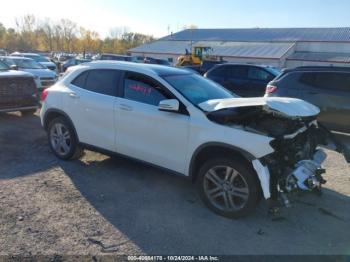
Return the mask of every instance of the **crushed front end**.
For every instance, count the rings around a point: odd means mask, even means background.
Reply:
[[[261,163],[268,168],[270,175],[270,185],[271,201],[277,201],[280,197],[285,205],[289,205],[287,194],[296,191],[309,191],[320,192],[321,186],[326,183],[325,179],[321,176],[326,172],[322,165],[327,156],[323,149],[319,146],[328,144],[328,139],[327,132],[321,127],[317,123],[315,119],[295,119],[291,124],[295,123],[300,127],[293,133],[276,137],[270,144],[274,148],[275,152],[260,159]]]
[[[349,162],[349,154],[346,154],[340,144],[335,141],[330,132],[317,122],[317,117],[319,113],[318,108],[304,101],[288,98],[277,98],[271,99],[253,98],[249,99],[239,98],[229,100],[208,102],[202,106],[208,111],[207,116],[210,120],[219,124],[224,125],[265,136],[272,138],[270,145],[274,151],[261,158],[253,160],[252,164],[259,178],[264,197],[271,200],[272,205],[276,205],[278,200],[282,200],[285,205],[289,206],[288,194],[297,191],[311,191],[320,192],[321,186],[326,183],[322,176],[325,172],[321,164],[326,160],[326,155],[322,148],[323,144],[329,146],[332,142],[333,149],[344,154],[344,155]]]

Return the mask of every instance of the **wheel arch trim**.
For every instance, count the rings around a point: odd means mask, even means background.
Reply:
[[[252,161],[257,158],[255,157],[250,153],[241,148],[239,148],[229,144],[218,142],[210,142],[202,144],[198,147],[197,148],[192,155],[189,166],[188,173],[190,178],[193,179],[195,176],[194,171],[197,158],[201,152],[207,148],[212,147],[221,147],[225,149],[227,149],[233,152],[237,153],[246,159],[247,161],[252,162]]]
[[[197,148],[192,156],[189,168],[189,177],[193,182],[197,174],[194,173],[195,169],[195,163],[199,154],[206,148],[211,147],[221,147],[229,150],[235,153],[237,153],[251,163],[253,168],[256,173],[259,180],[262,191],[265,199],[269,199],[271,197],[270,188],[270,173],[268,167],[263,165],[260,160],[255,157],[250,153],[242,149],[228,144],[217,142],[210,142],[201,145]]]
[[[43,126],[46,131],[48,129],[48,125],[49,123],[47,121],[48,116],[52,113],[55,113],[61,115],[67,119],[67,120],[70,124],[79,143],[79,137],[78,135],[75,127],[72,120],[71,119],[68,115],[68,114],[63,111],[59,109],[53,108],[51,108],[46,111],[43,118]]]

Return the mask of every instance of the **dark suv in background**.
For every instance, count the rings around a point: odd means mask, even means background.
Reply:
[[[215,66],[207,72],[204,76],[220,84],[229,90],[240,96],[245,97],[256,97],[263,96],[265,93],[266,85],[281,73],[278,69],[272,67],[266,66],[251,65],[243,64],[238,64],[227,63],[221,64]]]
[[[300,67],[285,70],[281,75],[269,83],[267,87],[265,96],[293,97],[305,100],[317,106],[322,110],[318,120],[328,128],[335,131],[350,133],[350,68],[344,67]]]
[[[19,111],[23,114],[33,114],[39,107],[39,100],[37,88],[32,74],[26,72],[11,70],[8,65],[0,61],[0,112],[8,112]]]

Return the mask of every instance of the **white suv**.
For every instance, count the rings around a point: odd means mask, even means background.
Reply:
[[[123,62],[100,62],[84,64],[70,68],[63,78],[53,86],[45,90],[42,96],[41,122],[48,134],[49,145],[56,156],[62,159],[69,159],[81,156],[83,147],[101,152],[122,155],[148,163],[191,178],[196,184],[200,196],[206,205],[215,212],[223,216],[236,218],[248,214],[256,205],[262,195],[274,203],[280,196],[295,190],[317,190],[323,182],[321,164],[325,157],[324,153],[317,147],[323,138],[315,118],[319,112],[318,108],[302,100],[287,98],[239,98],[212,81],[187,71],[171,67]]]

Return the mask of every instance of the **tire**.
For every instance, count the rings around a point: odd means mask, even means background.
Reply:
[[[31,110],[26,110],[20,111],[22,116],[26,116],[33,115],[36,113],[37,109],[29,109]]]
[[[219,157],[208,161],[200,168],[196,182],[197,191],[200,197],[206,206],[218,215],[229,218],[238,218],[246,216],[254,210],[258,203],[261,197],[261,193],[258,180],[256,174],[248,164],[238,159],[232,158]]]
[[[83,153],[83,151],[79,144],[78,140],[73,128],[69,122],[65,117],[61,116],[54,119],[48,124],[48,128],[47,132],[49,145],[54,154],[59,158],[63,160],[77,159],[81,157]]]

